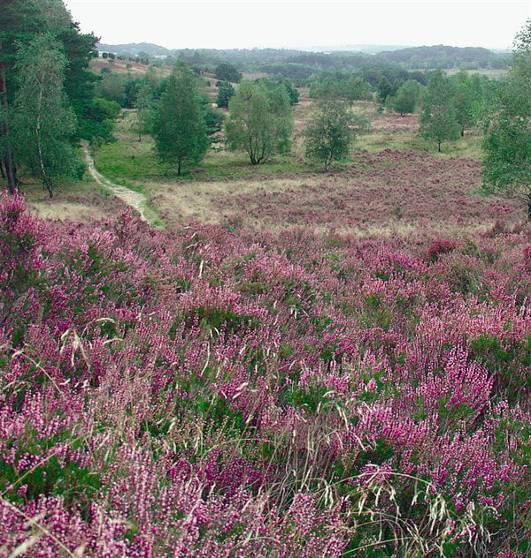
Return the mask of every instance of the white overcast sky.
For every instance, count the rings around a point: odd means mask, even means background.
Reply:
[[[489,48],[510,48],[515,34],[531,14],[531,1],[427,0],[408,1],[394,0],[334,0],[330,1],[294,0],[194,0],[65,0],[75,20],[80,22],[84,31],[92,31],[106,43],[150,42],[169,48],[234,48],[271,47],[302,48],[367,44],[394,45],[423,45],[444,44],[456,46],[481,46]]]

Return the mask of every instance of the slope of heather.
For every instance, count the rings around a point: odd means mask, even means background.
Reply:
[[[0,394],[0,555],[51,557],[297,557],[486,556],[510,558],[524,557],[526,500],[525,430],[529,417],[525,387],[529,363],[529,286],[531,257],[526,230],[495,228],[455,240],[418,231],[402,238],[362,240],[339,234],[315,235],[301,229],[276,233],[198,225],[157,232],[127,213],[113,222],[90,225],[43,222],[29,215],[20,199],[2,197],[0,204]]]
[[[188,219],[219,223],[226,223],[266,229],[290,227],[294,226],[349,231],[366,236],[372,229],[379,232],[403,229],[410,230],[427,227],[447,231],[459,235],[467,228],[486,229],[498,219],[517,220],[523,216],[522,204],[515,201],[482,197],[474,193],[480,186],[480,163],[466,159],[437,159],[425,153],[386,150],[376,154],[363,153],[355,154],[352,166],[342,171],[257,179],[195,182],[174,184],[165,182],[148,184],[152,203],[159,209],[168,223],[186,223]]]

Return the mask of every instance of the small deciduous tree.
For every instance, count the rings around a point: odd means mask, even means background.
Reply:
[[[299,103],[300,96],[299,92],[297,88],[289,79],[284,79],[279,82],[286,88],[288,94],[291,106],[293,106]]]
[[[525,197],[527,204],[528,219],[531,219],[531,23],[531,18],[516,37],[515,44],[513,68],[505,86],[501,89],[495,106],[487,123],[484,141],[483,188],[487,193],[498,192]]]
[[[456,119],[460,127],[460,133],[462,138],[465,134],[465,130],[475,126],[478,122],[481,115],[482,107],[482,97],[481,84],[478,76],[470,76],[464,71],[458,73],[454,79],[454,94],[453,101]]]
[[[287,79],[280,78],[276,79],[268,78],[261,78],[256,81],[272,89],[278,88],[280,85],[286,89],[291,106],[298,104],[299,100],[299,93],[297,89],[291,81]]]
[[[126,77],[122,74],[115,73],[111,71],[103,74],[96,88],[96,92],[98,96],[118,103],[121,106],[125,106],[125,97]]]
[[[312,115],[305,131],[305,151],[308,158],[322,163],[325,169],[329,168],[333,161],[345,160],[349,154],[349,150],[354,137],[351,128],[353,117],[347,102],[335,99],[321,100]]]
[[[234,150],[245,150],[249,156],[250,160],[253,165],[265,162],[275,153],[286,153],[290,148],[293,129],[293,117],[287,90],[282,86],[271,88],[263,84],[243,81],[236,95],[229,102],[230,116],[226,124],[226,136],[229,147]]]
[[[231,83],[227,81],[224,81],[219,84],[217,99],[216,103],[219,108],[228,108],[230,99],[235,95],[235,90]]]
[[[175,165],[178,175],[181,175],[184,164],[197,165],[204,157],[208,148],[208,141],[206,125],[195,76],[192,71],[183,64],[179,64],[170,77],[166,89],[161,98],[154,118],[153,133],[157,152],[161,160]]]
[[[451,85],[447,77],[441,71],[437,71],[430,79],[423,101],[423,109],[421,115],[421,133],[425,138],[436,142],[438,146],[438,151],[441,152],[441,144],[445,141],[454,140],[459,137],[459,125],[456,119],[453,103],[453,93]]]
[[[13,125],[15,140],[15,152],[17,157],[34,175],[39,176],[44,186],[52,197],[55,178],[74,175],[80,170],[79,160],[75,157],[70,141],[75,130],[75,115],[68,105],[63,85],[66,59],[54,37],[50,34],[36,35],[30,43],[19,48],[16,65],[18,84],[18,89],[15,101]]]
[[[120,114],[121,108],[118,103],[101,98],[95,98],[86,112],[86,118],[84,126],[86,135],[93,138],[98,141],[113,141],[113,132],[114,122]]]
[[[202,108],[207,130],[207,134],[209,138],[209,141],[211,141],[213,136],[222,130],[224,121],[224,117],[223,113],[215,108],[212,103],[210,98],[206,95],[202,95],[201,98]]]
[[[395,111],[400,113],[401,116],[410,113],[414,113],[415,111],[420,93],[420,84],[414,80],[406,80],[398,89],[396,95],[393,99],[393,107]]]
[[[139,89],[136,101],[137,117],[137,129],[139,136],[139,141],[141,141],[143,134],[150,134],[153,129],[156,110],[153,87],[149,80],[145,80]]]

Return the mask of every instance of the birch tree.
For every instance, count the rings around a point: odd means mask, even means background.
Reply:
[[[514,47],[513,66],[506,84],[500,91],[487,123],[483,147],[484,152],[483,169],[483,188],[488,193],[499,193],[524,199],[527,204],[527,216],[531,221],[531,20],[530,18],[516,38]]]
[[[34,176],[38,176],[52,198],[56,178],[73,175],[76,167],[76,160],[70,140],[75,130],[75,115],[68,105],[64,89],[64,75],[66,64],[66,59],[59,45],[51,34],[42,34],[35,37],[29,44],[20,46],[17,55],[16,66],[18,86],[14,109],[13,128],[15,152],[17,158]]]

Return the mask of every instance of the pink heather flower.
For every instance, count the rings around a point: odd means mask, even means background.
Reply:
[[[372,392],[377,390],[377,383],[375,379],[373,378],[372,377],[366,385],[366,390]]]
[[[289,558],[339,558],[349,545],[359,502],[339,494],[368,493],[375,517],[397,517],[412,527],[424,511],[409,504],[418,476],[429,483],[428,495],[444,499],[452,517],[441,516],[425,531],[425,546],[415,553],[435,555],[446,538],[459,542],[465,555],[480,547],[499,558],[523,558],[517,553],[503,549],[508,505],[517,525],[525,520],[526,505],[514,507],[514,491],[524,484],[527,472],[523,464],[525,428],[531,417],[525,404],[526,340],[531,330],[526,288],[530,273],[527,231],[507,230],[488,236],[469,230],[466,242],[440,239],[423,224],[413,233],[384,239],[350,234],[309,233],[307,223],[327,224],[335,216],[327,196],[349,209],[341,212],[343,227],[363,226],[360,216],[331,178],[316,209],[293,208],[286,196],[262,196],[257,210],[252,193],[236,193],[232,201],[245,218],[256,216],[306,225],[301,229],[256,231],[243,227],[236,233],[211,224],[152,230],[129,213],[100,224],[43,222],[26,211],[23,198],[0,195],[0,458],[7,472],[5,500],[0,500],[0,548],[9,556],[27,539],[30,519],[47,529],[28,552],[41,558],[81,552],[99,558],[208,558],[282,556]],[[466,203],[481,216],[508,211],[462,193],[480,176],[475,162],[460,162],[461,170],[446,217],[467,220]],[[448,162],[393,151],[367,155],[369,162],[420,166],[441,178],[449,171]],[[408,180],[396,190],[411,202],[403,214],[419,219],[418,209]],[[472,527],[470,518],[488,513],[490,534]],[[374,497],[384,485],[396,489],[396,502]],[[363,544],[372,544],[374,532],[358,531]],[[384,385],[377,398],[366,395]]]

